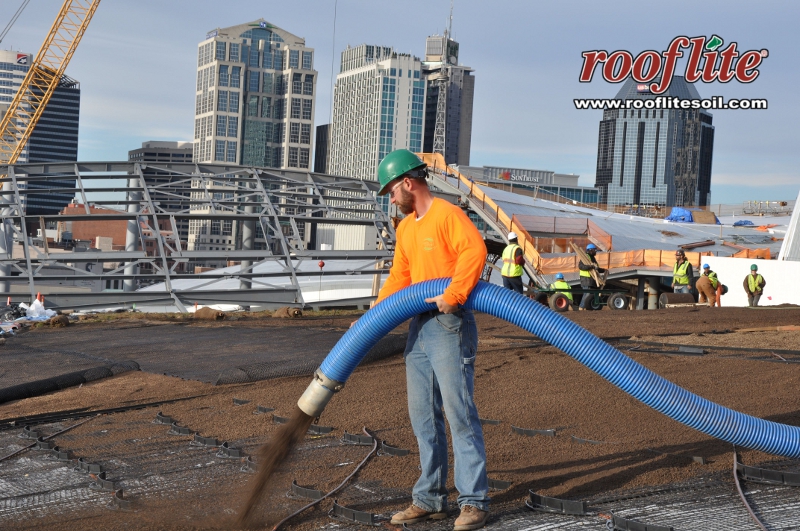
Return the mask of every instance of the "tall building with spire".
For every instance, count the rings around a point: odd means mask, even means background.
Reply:
[[[192,160],[196,162],[222,162],[263,167],[311,169],[317,73],[314,69],[314,50],[305,46],[305,40],[261,19],[256,21],[226,28],[218,28],[208,33],[198,47],[195,122]]]
[[[605,110],[600,123],[595,187],[600,190],[600,202],[610,205],[705,206],[710,204],[710,189],[714,134],[713,117],[708,111],[700,109],[623,109]],[[657,96],[650,93],[647,84],[638,84],[632,79],[627,79],[615,98],[620,100],[653,99]],[[683,77],[676,76],[664,96],[668,98],[701,99],[693,84],[687,83]]]
[[[425,128],[423,152],[441,152],[447,163],[468,166],[470,161],[471,134],[475,80],[472,68],[459,64],[459,43],[452,39],[447,30],[444,35],[436,35],[427,37],[425,59],[421,65],[426,82]]]

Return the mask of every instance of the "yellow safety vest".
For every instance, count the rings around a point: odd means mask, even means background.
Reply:
[[[573,301],[573,297],[571,293],[571,286],[563,280],[558,280],[551,285],[551,289],[556,290],[565,294],[570,301]]]
[[[754,277],[751,273],[747,276],[748,280],[748,285],[751,293],[755,293],[760,288],[760,284],[763,280],[763,277],[759,274]]]
[[[718,286],[719,282],[716,273],[712,271],[707,275],[711,283],[713,288],[716,289]]]
[[[676,262],[673,269],[673,283],[679,285],[689,285],[689,278],[687,272],[690,264],[688,260],[686,260],[680,265]]]
[[[516,244],[509,244],[504,250],[502,254],[503,264],[501,275],[507,277],[521,277],[523,273],[523,266],[515,264],[515,258],[516,250],[521,248]]]

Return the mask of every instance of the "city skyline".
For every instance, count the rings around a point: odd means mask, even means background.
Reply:
[[[800,7],[790,2],[769,2],[755,7],[744,2],[674,2],[646,25],[634,2],[616,2],[612,11],[588,2],[567,2],[557,5],[535,5],[519,2],[484,3],[464,0],[455,2],[453,30],[466,62],[480,74],[482,81],[476,84],[470,164],[553,169],[558,172],[581,174],[581,186],[594,185],[597,157],[598,125],[603,111],[575,110],[572,98],[612,98],[620,88],[597,77],[590,83],[578,83],[582,50],[629,50],[635,55],[645,49],[664,50],[676,35],[718,35],[728,42],[737,41],[741,50],[770,50],[755,83],[697,84],[702,95],[730,98],[768,98],[769,110],[714,111],[715,139],[711,202],[736,203],[749,199],[795,199],[800,182],[796,169],[800,158],[794,146],[792,125],[800,119],[800,108],[792,92],[799,78],[790,55],[799,42],[790,22],[797,19]],[[192,9],[145,0],[134,5],[101,4],[66,73],[81,81],[83,95],[79,155],[80,160],[125,160],[127,151],[147,140],[191,140],[194,102],[190,100],[196,72],[196,46],[211,29],[262,18],[305,38],[307,46],[315,49],[315,68],[319,73],[315,126],[329,121],[331,77],[338,69],[338,60],[330,61],[349,45],[372,42],[393,46],[399,52],[423,55],[422,40],[445,29],[450,2],[407,1],[400,5],[382,1],[339,0],[335,42],[333,38],[334,2],[318,0],[271,6],[267,14],[258,2],[238,2],[234,8],[220,14],[209,2],[192,2]],[[36,53],[62,1],[43,0],[37,9],[26,10],[4,40],[2,47]],[[0,22],[7,20],[18,6],[5,3],[0,9]]]

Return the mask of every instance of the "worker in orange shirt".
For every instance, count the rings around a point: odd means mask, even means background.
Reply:
[[[460,208],[432,195],[426,181],[426,164],[410,151],[402,149],[388,154],[379,165],[380,195],[389,194],[391,202],[406,216],[397,227],[395,253],[389,276],[379,294],[377,303],[413,283],[450,276],[451,280],[444,292],[425,301],[436,304],[437,308],[412,318],[405,353],[409,414],[420,452],[421,475],[413,489],[411,506],[394,515],[390,523],[399,525],[447,518],[448,451],[444,416],[450,425],[455,463],[454,478],[461,512],[454,525],[454,531],[467,531],[483,527],[487,521],[489,505],[486,457],[482,429],[474,399],[474,365],[477,347],[477,330],[473,313],[462,306],[478,282],[484,267],[487,251],[479,231]]]

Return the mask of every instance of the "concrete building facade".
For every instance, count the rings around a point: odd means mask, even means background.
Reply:
[[[198,162],[223,162],[263,167],[310,169],[313,146],[312,130],[314,119],[317,73],[314,69],[314,50],[305,46],[305,40],[262,20],[211,31],[198,46],[195,122],[193,161]]]
[[[80,104],[80,86],[79,82],[67,76],[63,76],[47,104],[17,162],[22,163],[40,163],[64,161],[74,161],[78,159],[78,147]],[[19,89],[33,59],[31,54],[14,51],[0,50],[0,115],[4,114]],[[24,202],[26,213],[46,215],[56,214],[72,201],[74,193],[49,192],[45,194],[27,194]],[[64,187],[71,188],[76,184],[72,180],[54,181],[47,183],[50,188]],[[36,185],[32,182],[29,189],[35,189]]]
[[[596,186],[601,192],[600,202],[610,205],[703,206],[710,204],[710,188],[714,133],[711,113],[701,109],[644,109],[605,110],[599,129]],[[615,98],[621,100],[651,100],[656,98],[644,84],[638,84],[628,78]],[[682,77],[676,76],[667,92],[661,95],[667,98],[700,99],[696,88]]]
[[[331,125],[328,173],[368,180],[376,180],[378,163],[390,152],[396,149],[405,148],[415,152],[422,152],[424,123],[425,83],[421,71],[421,60],[411,55],[396,52],[393,48],[363,44],[353,48],[349,47],[341,53],[341,67],[336,79],[334,90],[333,120]]]
[[[471,68],[458,64],[459,52],[459,43],[446,36],[435,35],[427,38],[425,58],[422,67],[427,87],[425,107],[425,128],[423,151],[434,152],[434,140],[436,133],[436,121],[441,85],[440,81],[442,72],[447,72],[445,107],[444,150],[443,156],[448,164],[469,165],[470,160],[471,138],[475,77]]]

